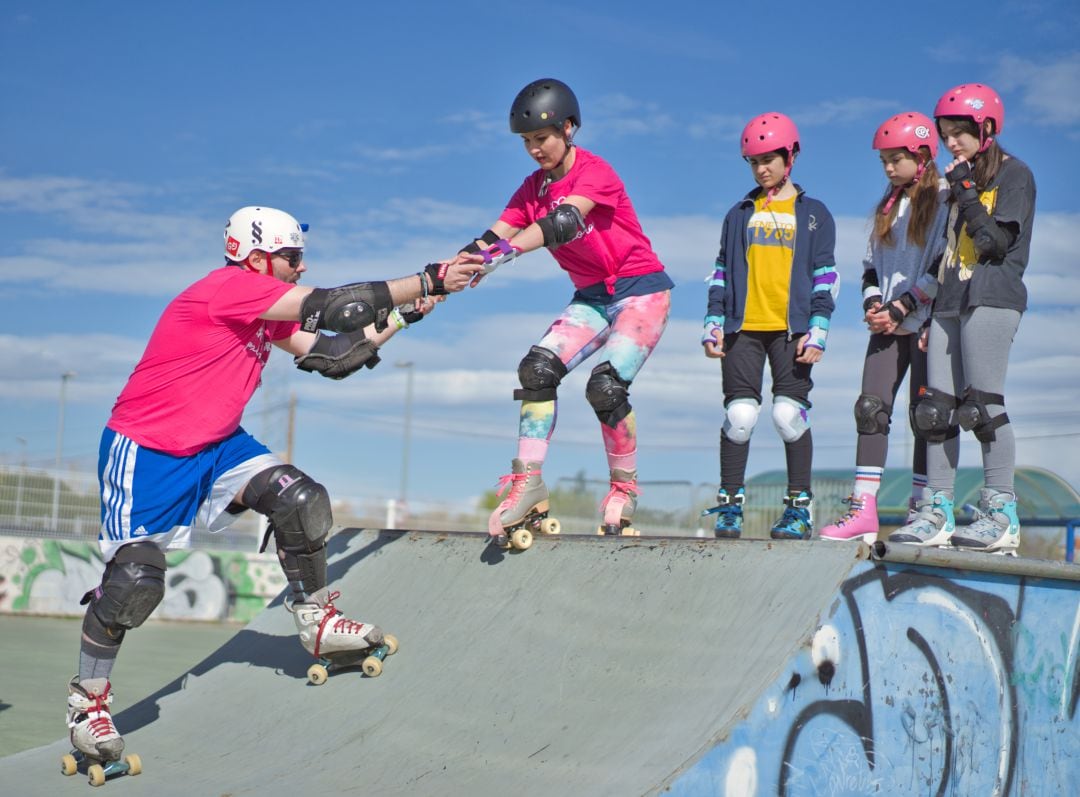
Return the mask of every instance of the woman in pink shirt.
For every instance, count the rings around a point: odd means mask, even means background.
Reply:
[[[612,484],[602,504],[601,534],[636,534],[630,524],[637,500],[636,419],[628,398],[630,385],[659,340],[668,319],[672,283],[642,229],[622,181],[606,161],[574,144],[573,137],[582,122],[578,102],[568,85],[552,78],[533,81],[518,93],[510,112],[510,131],[521,136],[527,153],[539,166],[516,191],[497,221],[479,238],[469,243],[451,263],[483,260],[490,269],[525,252],[546,246],[577,289],[570,303],[521,361],[518,371],[521,387],[514,395],[521,403],[518,451],[510,473],[502,478],[500,492],[510,489],[489,519],[489,532],[498,544],[526,547],[532,530],[557,531],[557,523],[546,519],[550,501],[540,473],[556,421],[556,392],[562,377],[596,352],[598,361],[587,383],[586,397],[599,418]]]

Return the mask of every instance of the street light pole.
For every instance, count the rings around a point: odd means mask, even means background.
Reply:
[[[395,367],[406,369],[406,387],[404,409],[404,435],[401,474],[399,490],[399,501],[402,506],[406,505],[408,486],[409,456],[410,455],[414,365],[413,361],[400,361],[395,363]]]
[[[16,436],[16,440],[21,448],[21,459],[18,473],[15,504],[15,522],[17,526],[21,524],[21,510],[23,483],[27,464],[26,457],[26,451],[27,439],[20,436]]]
[[[64,424],[67,382],[76,376],[75,372],[68,371],[61,374],[61,381],[59,401],[59,409],[57,439],[57,445],[53,483],[52,516],[52,530],[58,530],[59,499],[59,487],[63,445]]]

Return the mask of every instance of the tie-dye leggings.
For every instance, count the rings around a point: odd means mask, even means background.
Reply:
[[[670,291],[628,297],[609,305],[594,304],[578,300],[572,301],[549,328],[537,345],[554,353],[565,365],[569,372],[594,353],[600,352],[598,363],[609,362],[621,379],[628,383],[632,382],[658,342],[666,326],[670,307]],[[527,445],[528,440],[550,440],[556,421],[558,401],[526,401],[522,402],[518,437]],[[610,457],[632,455],[636,450],[636,419],[632,410],[613,427],[601,424],[605,449]]]

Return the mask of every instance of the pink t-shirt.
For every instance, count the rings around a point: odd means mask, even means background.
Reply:
[[[189,456],[237,430],[245,407],[260,382],[261,374],[271,349],[271,341],[286,339],[299,329],[299,322],[262,320],[257,318],[294,286],[278,279],[226,265],[188,287],[167,306],[151,335],[143,355],[115,403],[108,427],[144,446],[176,456]]]
[[[521,230],[546,215],[571,195],[584,196],[597,204],[585,218],[586,228],[576,239],[553,250],[552,254],[579,289],[602,282],[613,292],[616,279],[654,273],[664,269],[642,229],[622,181],[605,160],[577,146],[574,164],[564,177],[549,184],[544,196],[539,195],[545,179],[545,170],[538,170],[529,176],[515,193],[500,217],[501,221]]]

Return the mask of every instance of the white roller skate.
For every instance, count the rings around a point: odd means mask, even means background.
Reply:
[[[489,517],[488,526],[490,542],[500,547],[524,550],[531,546],[534,534],[559,534],[562,526],[557,519],[549,518],[549,492],[542,479],[540,462],[525,462],[516,458],[512,460],[512,471],[500,479],[497,497],[509,491]]]
[[[956,529],[953,498],[942,491],[933,492],[928,488],[924,488],[924,498],[917,503],[918,513],[915,518],[889,535],[888,540],[895,543],[903,543],[924,547],[936,547],[947,548],[951,547],[951,538]]]
[[[1017,502],[1014,494],[986,488],[981,488],[979,505],[972,523],[966,527],[957,528],[951,539],[952,545],[960,549],[993,553],[1003,555],[1017,556],[1020,526],[1017,514]]]
[[[632,526],[632,519],[637,503],[637,498],[640,493],[636,480],[636,471],[613,469],[610,473],[610,491],[601,503],[602,523],[598,529],[598,535],[622,536],[640,536],[639,532]]]
[[[292,612],[302,646],[319,661],[308,670],[309,680],[315,684],[324,683],[330,671],[360,665],[368,676],[374,677],[381,673],[383,658],[396,652],[398,646],[395,638],[386,634],[377,626],[348,619],[332,603],[341,593],[324,588],[309,597],[309,602],[286,604],[286,608]]]
[[[69,683],[67,718],[73,752],[62,757],[61,770],[67,776],[81,771],[87,774],[91,785],[100,786],[109,778],[123,774],[138,775],[141,771],[141,763],[137,755],[122,756],[126,744],[113,723],[110,707],[114,698],[109,681],[104,678],[87,679],[80,682],[76,674]]]

